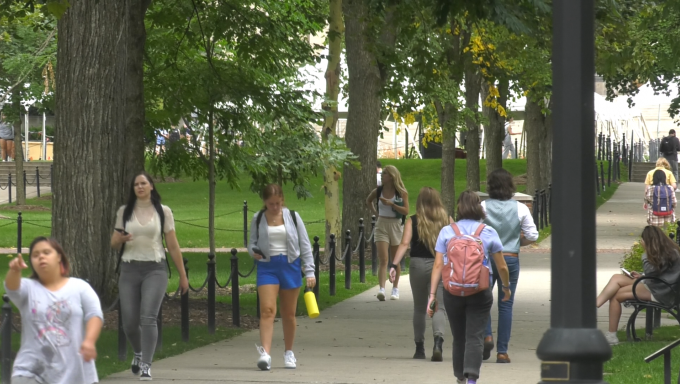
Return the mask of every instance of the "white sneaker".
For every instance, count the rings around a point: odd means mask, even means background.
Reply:
[[[267,353],[263,347],[259,346],[256,345],[256,347],[259,353],[260,353],[260,357],[257,363],[258,368],[262,370],[270,370],[271,368],[271,356]]]
[[[399,292],[398,288],[393,288],[392,293],[390,299],[393,300],[399,300]]]
[[[294,355],[293,351],[289,350],[285,352],[284,357],[284,365],[286,369],[295,369],[296,367],[296,359]]]
[[[619,344],[619,340],[617,336],[616,332],[606,332],[604,333],[607,341],[610,345],[615,345]]]
[[[377,295],[378,300],[381,301],[385,301],[385,292],[383,287],[382,289],[380,289]]]

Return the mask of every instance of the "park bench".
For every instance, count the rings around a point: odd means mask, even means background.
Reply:
[[[645,338],[649,341],[652,337],[654,328],[658,328],[660,325],[661,314],[662,310],[673,316],[680,326],[680,308],[678,305],[680,302],[680,293],[677,282],[671,284],[657,277],[643,276],[636,280],[632,288],[634,299],[623,302],[624,307],[633,307],[634,310],[627,323],[626,329],[627,341],[640,341],[641,339],[637,337],[635,326],[635,322],[638,315],[642,310],[646,310],[646,315]],[[636,291],[637,285],[646,280],[656,280],[668,286],[675,294],[674,305],[670,307],[658,302],[642,300],[637,297]]]

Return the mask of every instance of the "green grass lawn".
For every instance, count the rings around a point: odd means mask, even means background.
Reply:
[[[158,189],[163,198],[163,203],[172,208],[176,221],[177,235],[182,248],[208,247],[207,223],[208,211],[208,183],[204,181],[191,181],[187,178],[184,182],[166,183],[158,183]],[[262,204],[258,196],[248,190],[249,180],[244,179],[240,184],[241,190],[232,190],[225,181],[218,181],[216,189],[216,207],[215,211],[216,241],[217,247],[243,247],[243,201],[249,201],[248,223],[252,217],[253,212],[259,210]],[[409,202],[414,213],[418,191],[426,185],[440,190],[441,168],[441,160],[398,160],[382,159],[383,166],[391,164],[397,166],[402,174],[406,188],[410,191]],[[299,201],[291,187],[284,188],[287,199],[287,205],[299,213],[305,222],[317,222],[306,226],[311,237],[318,235],[323,238],[324,223],[318,221],[324,219],[325,211],[322,189],[322,176],[314,178],[308,188],[314,197]],[[23,212],[24,223],[22,233],[22,244],[26,247],[35,236],[50,234],[51,212],[31,212]],[[0,220],[0,248],[17,247],[17,224],[8,220]],[[455,187],[457,195],[466,189],[466,161],[458,159],[456,163],[455,174]],[[503,162],[504,167],[514,175],[526,174],[526,160],[507,160]],[[51,207],[51,200],[39,199],[30,199],[27,204]],[[0,214],[13,219],[17,217],[17,211],[4,209],[0,205]],[[486,163],[483,159],[480,164],[482,179],[486,174]],[[519,186],[519,192],[523,191],[524,186]]]
[[[664,378],[663,357],[658,358],[650,363],[644,362],[644,358],[680,338],[680,328],[676,326],[666,326],[654,330],[653,341],[631,342],[624,342],[612,347],[613,352],[612,359],[604,365],[605,379],[609,384],[621,384],[662,383]],[[680,350],[675,349],[672,354],[672,373],[671,382],[677,382],[678,374],[678,367],[680,363]],[[617,334],[621,341],[626,339],[625,332],[621,331]],[[637,335],[644,335],[644,329],[639,329]]]

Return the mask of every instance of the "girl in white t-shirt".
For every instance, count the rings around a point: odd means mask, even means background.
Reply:
[[[82,383],[87,384],[99,382],[94,360],[97,356],[96,345],[103,323],[103,315],[98,297],[89,284],[83,280],[69,277],[69,262],[62,248],[55,240],[39,236],[31,243],[29,263],[33,272],[30,278],[21,278],[22,270],[28,268],[21,255],[10,261],[5,283],[5,288],[8,296],[20,311],[22,325],[21,346],[14,361],[12,376],[12,384],[31,384],[46,383],[61,384]]]

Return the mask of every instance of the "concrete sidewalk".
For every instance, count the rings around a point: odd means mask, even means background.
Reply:
[[[9,203],[9,190],[6,188],[0,191],[0,205]],[[37,196],[37,187],[33,186],[26,186],[26,192],[27,198],[33,198]],[[41,194],[51,193],[51,185],[41,185],[40,190]],[[12,195],[12,202],[16,202],[16,187],[13,186],[11,191]]]
[[[380,302],[375,298],[377,287],[327,309],[317,319],[299,318],[295,350],[299,365],[296,370],[283,370],[283,345],[281,324],[276,322],[272,353],[273,370],[269,372],[258,371],[255,364],[258,356],[254,345],[259,343],[259,331],[251,331],[233,339],[220,342],[154,363],[152,371],[155,382],[218,383],[365,383],[376,382],[399,383],[433,383],[454,382],[451,363],[451,337],[449,331],[445,337],[444,363],[433,363],[428,360],[413,360],[412,299],[407,277],[400,284],[401,300]],[[522,270],[514,308],[513,332],[509,352],[512,364],[495,364],[495,355],[482,366],[480,383],[496,383],[514,384],[535,383],[540,380],[540,363],[535,354],[536,348],[545,331],[549,328],[550,304],[550,253],[535,250],[522,255]],[[641,186],[623,184],[611,201],[602,206],[598,212],[598,224],[613,227],[598,231],[598,243],[614,249],[629,248],[645,224],[645,215],[640,206]],[[623,255],[619,252],[597,253],[598,279],[598,290],[605,285],[612,274],[619,273],[618,263]],[[128,371],[110,376],[102,382],[111,384],[138,381]],[[607,329],[607,307],[598,310],[598,323],[601,329]],[[431,355],[432,342],[427,325],[426,354]],[[624,319],[631,311],[624,309]],[[492,312],[497,320],[495,304]],[[100,351],[100,354],[110,354],[114,352]]]

